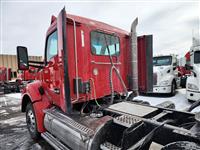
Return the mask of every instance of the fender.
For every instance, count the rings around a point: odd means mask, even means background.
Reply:
[[[21,105],[21,111],[24,112],[26,111],[26,108],[27,104],[31,102],[32,103],[33,103],[37,101],[41,101],[42,99],[42,97],[40,93],[39,92],[38,88],[41,87],[42,83],[39,81],[34,81],[34,82],[27,84],[27,85],[23,90]]]
[[[45,114],[44,111],[46,109],[51,107],[51,105],[47,97],[46,96],[45,94],[43,97],[42,95],[42,101],[37,101],[34,103],[33,104],[34,111],[36,118],[37,128],[38,132],[39,132],[41,133],[46,131],[46,129],[44,127],[44,122],[43,124]]]
[[[24,112],[26,111],[26,107],[28,103],[32,103],[34,110],[34,111],[36,118],[37,127],[38,132],[44,132],[45,130],[44,126],[43,125],[44,114],[43,110],[50,107],[51,105],[46,94],[41,95],[39,91],[39,87],[43,86],[42,85],[41,81],[35,81],[33,82],[28,84],[24,90],[24,94],[22,96],[22,109],[21,107],[22,112]]]
[[[29,95],[31,97],[31,101],[33,102],[38,101],[42,99],[42,97],[39,91],[39,87],[43,86],[42,85],[42,82],[38,80],[33,82],[28,84],[25,89],[25,93]]]

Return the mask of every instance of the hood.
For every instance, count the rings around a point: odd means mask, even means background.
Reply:
[[[161,82],[167,79],[166,77],[168,77],[166,75],[168,70],[172,71],[171,70],[171,65],[167,65],[169,66],[155,66],[153,67],[154,79],[153,78],[154,82],[154,85],[159,85],[160,83]]]
[[[167,66],[154,66],[153,68],[153,72],[158,74],[162,76],[167,73],[168,70],[171,70],[171,66],[169,65]]]

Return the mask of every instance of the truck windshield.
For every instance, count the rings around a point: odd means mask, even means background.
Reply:
[[[195,64],[199,64],[200,62],[200,51],[196,51],[194,54],[194,62]]]
[[[172,61],[172,57],[170,56],[164,56],[160,57],[154,57],[153,60],[153,65],[156,66],[160,66],[171,65]]]
[[[109,52],[107,46],[108,46],[110,51],[110,55],[115,56],[119,55],[120,49],[120,47],[119,38],[116,36],[101,32],[97,31],[92,31],[91,34],[91,48],[92,54],[97,55],[101,55],[108,56],[109,54]]]

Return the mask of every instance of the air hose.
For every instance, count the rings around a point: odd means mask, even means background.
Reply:
[[[115,70],[116,73],[118,78],[119,78],[120,81],[123,87],[126,94],[126,98],[125,98],[126,100],[128,96],[128,92],[125,84],[121,76],[119,71],[115,66],[113,62],[109,47],[107,41],[106,36],[104,35],[106,46],[108,50],[109,57],[111,65],[109,77],[110,83],[111,95],[111,99],[110,104],[113,104],[114,98],[114,88],[113,84],[112,75],[113,70]]]

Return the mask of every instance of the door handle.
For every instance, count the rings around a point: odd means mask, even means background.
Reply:
[[[53,91],[53,92],[57,94],[60,94],[60,89],[59,88],[55,88],[51,90]]]

